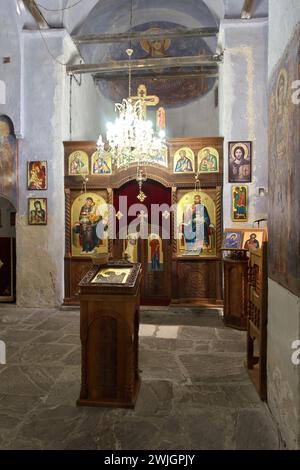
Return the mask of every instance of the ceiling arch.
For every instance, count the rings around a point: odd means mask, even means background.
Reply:
[[[35,0],[49,25],[53,27],[65,27],[70,34],[77,34],[90,20],[103,22],[110,10],[114,16],[118,14],[121,6],[123,13],[129,12],[130,6],[130,0],[82,0],[77,5],[77,0]],[[165,0],[162,2],[158,0],[153,0],[150,2],[146,0],[133,0],[134,4],[134,10],[145,10],[145,6],[148,11],[158,9],[161,13],[164,9],[169,14],[174,10],[184,12],[188,15],[192,14],[199,19],[199,17],[206,7],[210,12],[218,21],[223,18],[240,18],[244,0]],[[264,17],[268,16],[268,0],[253,0],[252,17]],[[35,26],[34,20],[28,14],[23,11],[23,20],[25,24],[31,28]],[[172,18],[164,18],[167,21]]]

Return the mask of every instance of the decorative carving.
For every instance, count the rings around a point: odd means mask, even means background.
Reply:
[[[110,209],[113,205],[113,193],[112,188],[107,188],[107,201]],[[112,212],[109,208],[108,219],[108,221],[109,227],[113,227],[114,222],[115,224],[113,210]],[[113,244],[113,240],[109,238],[108,243],[108,250],[109,254],[112,254]]]
[[[71,213],[70,194],[70,190],[67,188],[65,188],[65,255],[67,256],[71,256]]]
[[[177,274],[178,278],[177,287],[177,297],[182,299],[187,298],[193,298],[197,299],[201,298],[205,299],[216,298],[215,284],[216,275],[214,263],[204,262],[199,263],[194,261],[190,262],[186,261],[177,262]]]
[[[222,245],[222,187],[217,187],[216,204],[216,218],[217,222],[216,235],[216,241],[217,255],[220,256],[220,252]]]
[[[131,268],[131,271],[125,283],[121,284],[113,284],[113,283],[105,285],[101,284],[101,291],[105,292],[107,291],[111,291],[113,287],[117,287],[118,289],[122,290],[134,287],[137,279],[139,275],[141,267],[140,263],[136,263],[132,264],[125,260],[120,260],[118,261],[112,261],[101,267],[110,268],[125,267]],[[88,286],[98,288],[100,284],[91,284],[92,279],[96,276],[100,268],[100,265],[94,265],[79,283],[79,287],[83,287]]]
[[[177,227],[176,214],[173,213],[172,216],[172,251],[175,256],[177,252],[177,239],[176,239],[175,235],[177,231]],[[175,208],[175,206],[177,203],[177,187],[172,187],[172,204]]]

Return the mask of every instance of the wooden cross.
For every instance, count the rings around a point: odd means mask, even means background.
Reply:
[[[147,107],[154,106],[156,106],[159,102],[159,97],[158,97],[154,95],[147,95],[147,89],[145,85],[142,84],[138,86],[137,92],[137,96],[135,96],[131,97],[133,103],[139,100],[141,100],[142,104],[142,117],[145,121],[147,117]]]

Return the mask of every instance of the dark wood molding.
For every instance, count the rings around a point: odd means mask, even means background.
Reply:
[[[35,0],[23,0],[23,3],[26,8],[33,17],[37,23],[40,29],[49,29],[50,27],[36,3]]]
[[[175,72],[155,73],[155,71],[145,74],[141,73],[143,72],[137,71],[132,73],[132,79],[157,80],[172,80],[180,78],[196,79],[211,78],[217,78],[219,75],[218,69],[206,70],[202,70],[200,69],[195,71],[193,67],[193,70],[189,71],[174,73]],[[120,75],[120,73],[102,73],[96,73],[94,76],[95,81],[102,80],[112,81],[115,80],[128,80],[128,74]]]
[[[135,71],[159,69],[166,67],[170,68],[185,67],[192,67],[202,65],[209,66],[218,64],[221,60],[219,55],[196,55],[193,56],[154,58],[131,60],[131,70]],[[118,72],[127,71],[129,68],[129,60],[120,60],[118,61],[114,61],[95,64],[84,64],[68,65],[66,68],[67,74],[84,74],[88,73],[93,74],[97,73],[114,72],[114,73]]]
[[[241,18],[244,19],[248,20],[251,19],[253,10],[254,2],[253,0],[244,0],[244,2],[241,14]]]
[[[147,31],[137,32],[130,32],[111,34],[97,34],[77,36],[76,35],[72,36],[73,41],[78,45],[85,44],[117,43],[132,41],[136,40],[137,41],[146,40],[150,41],[166,39],[200,37],[215,37],[218,33],[220,29],[213,27],[207,27],[208,28],[183,29],[169,30],[165,30],[161,32],[151,32]]]

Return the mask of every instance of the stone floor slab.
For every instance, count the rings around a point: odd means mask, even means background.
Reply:
[[[0,365],[0,449],[91,449],[118,450],[151,449],[155,450],[242,449],[277,449],[281,446],[277,431],[267,407],[261,402],[244,367],[245,351],[245,333],[227,328],[223,324],[220,310],[202,310],[198,308],[150,308],[141,310],[140,363],[142,383],[135,409],[120,409],[77,407],[76,402],[80,391],[81,369],[81,353],[79,333],[79,309],[69,310],[6,308],[0,305],[0,340],[2,332],[8,348],[7,365]]]

